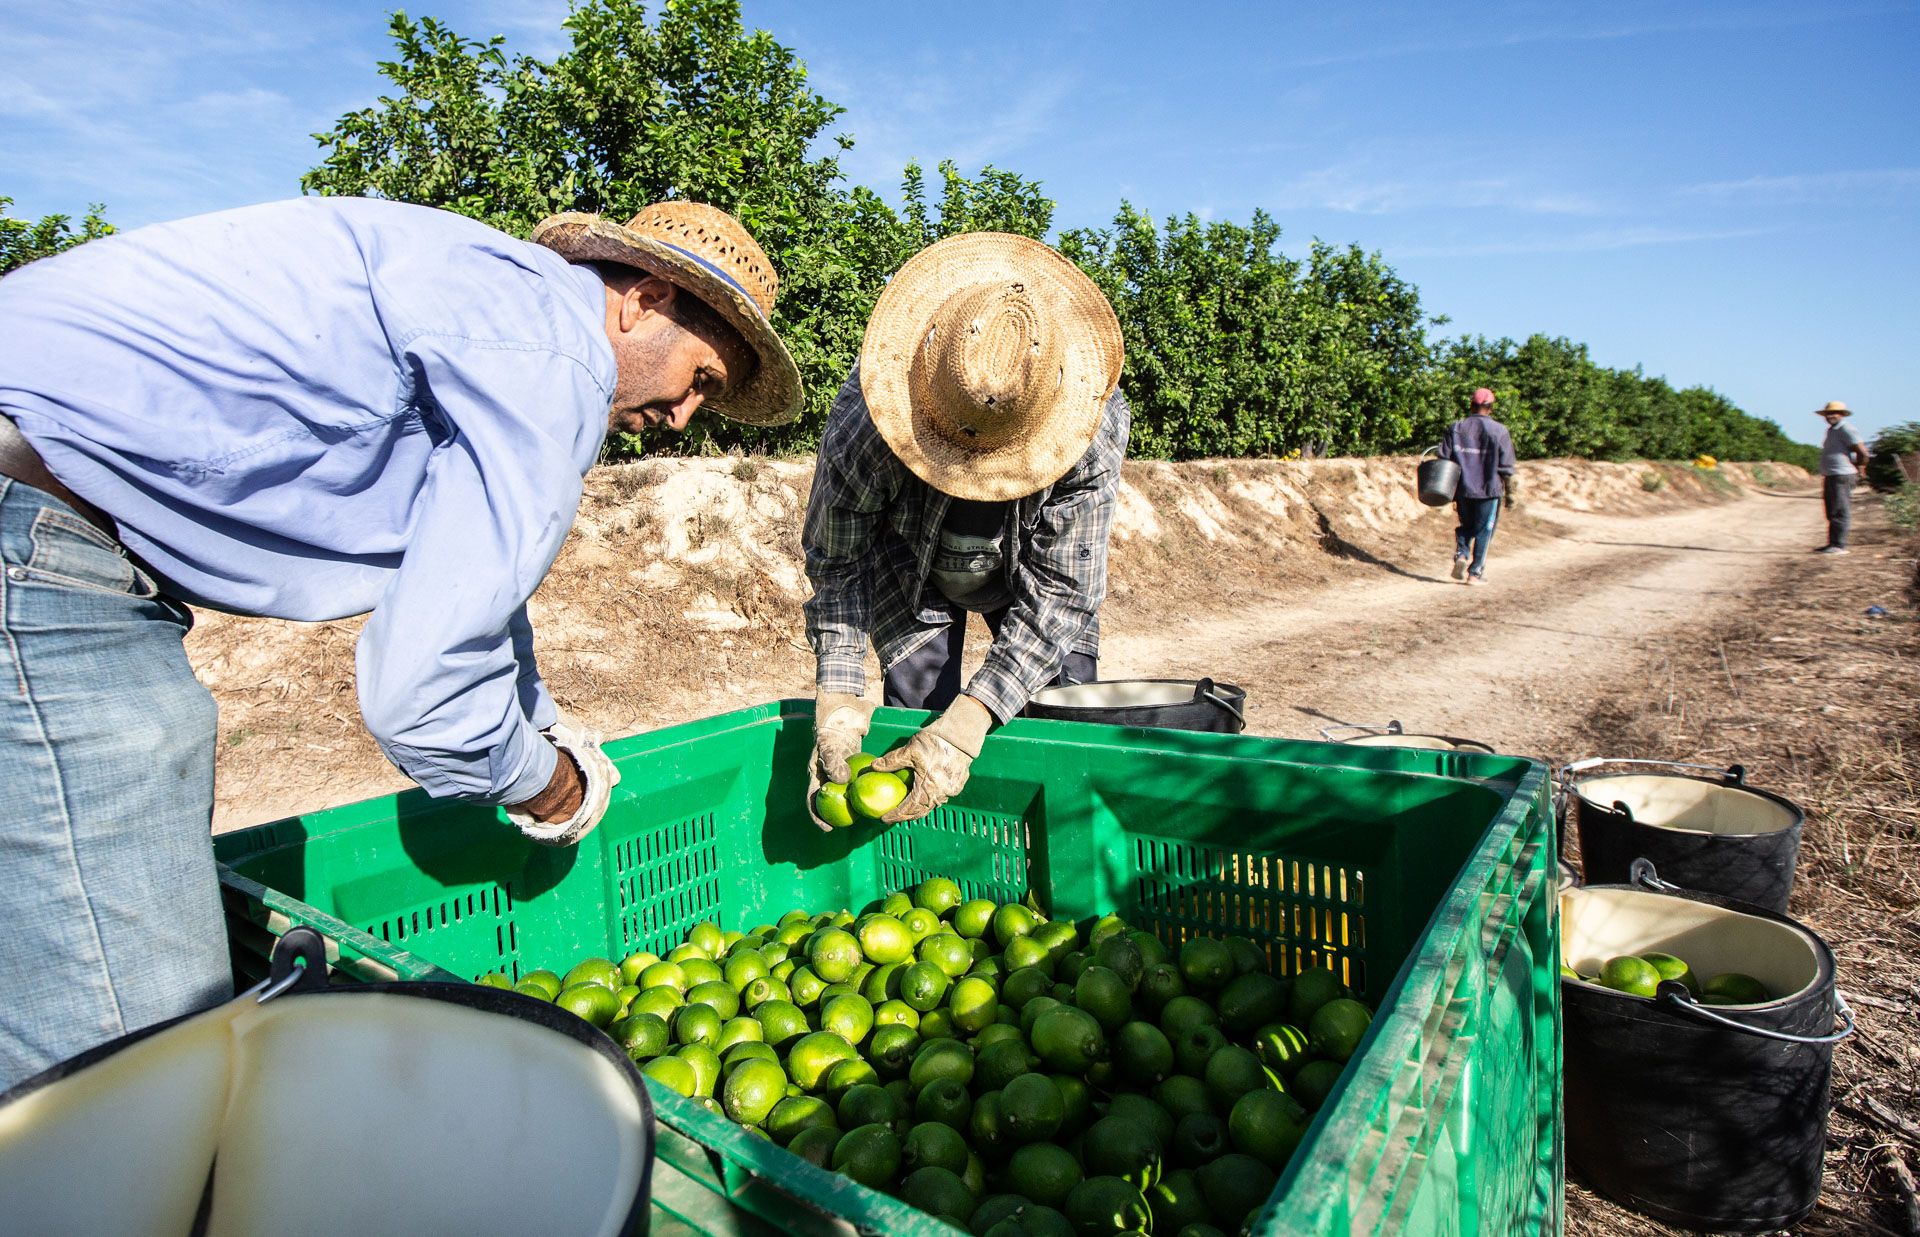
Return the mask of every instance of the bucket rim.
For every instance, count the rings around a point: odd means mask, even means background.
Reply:
[[[1085,683],[1065,684],[1040,688],[1029,697],[1028,703],[1051,709],[1098,709],[1104,712],[1157,709],[1192,703],[1196,694],[1203,686],[1232,700],[1245,699],[1246,691],[1238,685],[1215,679],[1131,678],[1127,679],[1103,679]],[[1058,695],[1093,688],[1135,687],[1144,685],[1159,686],[1184,689],[1179,698],[1119,704],[1078,704],[1057,702]]]
[[[1581,788],[1590,784],[1631,779],[1654,779],[1697,782],[1716,790],[1737,792],[1769,801],[1787,810],[1793,818],[1789,824],[1778,829],[1739,833],[1697,828],[1642,819],[1636,815],[1631,822],[1637,826],[1693,836],[1735,839],[1755,839],[1775,837],[1805,827],[1806,811],[1798,804],[1773,791],[1717,778],[1673,773],[1615,773],[1583,778],[1566,784],[1566,793],[1583,806],[1608,813],[1615,810],[1613,803],[1599,800],[1583,792]]]

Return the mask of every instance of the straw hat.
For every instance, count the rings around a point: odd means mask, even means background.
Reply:
[[[968,233],[945,239],[914,256],[896,273],[882,293],[867,326],[860,358],[862,388],[873,422],[895,455],[924,482],[947,495],[975,501],[1002,501],[1033,494],[1058,480],[1085,454],[1098,431],[1105,403],[1118,384],[1124,355],[1116,314],[1092,281],[1072,263],[1041,242],[1008,233]]]
[[[1838,414],[1844,416],[1851,416],[1851,411],[1843,401],[1830,401],[1820,409],[1816,410],[1816,415]]]
[[[546,218],[533,229],[531,240],[552,249],[572,262],[609,261],[640,268],[666,279],[714,309],[739,332],[759,361],[749,381],[710,406],[723,417],[752,424],[778,424],[795,420],[801,409],[802,387],[795,362],[769,323],[779,279],[763,250],[737,219],[717,208],[700,203],[669,201],[648,206],[623,226],[592,214],[571,211]]]

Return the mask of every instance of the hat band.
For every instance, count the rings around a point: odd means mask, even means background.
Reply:
[[[734,277],[724,269],[708,260],[697,253],[666,241],[654,239],[656,243],[689,259],[705,270],[719,278],[741,295],[764,321],[766,317],[758,303]]]

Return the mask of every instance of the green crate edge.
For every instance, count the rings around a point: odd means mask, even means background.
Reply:
[[[1382,747],[1017,719],[997,733],[1077,746],[1116,747],[1174,755],[1190,751],[1255,760],[1413,774],[1512,786],[1506,804],[1482,834],[1471,857],[1415,939],[1415,945],[1383,992],[1378,1005],[1404,1013],[1403,1001],[1437,1016],[1448,966],[1428,957],[1440,932],[1456,940],[1504,866],[1510,848],[1529,860],[1531,898],[1551,897],[1549,956],[1557,959],[1559,938],[1549,772],[1542,762],[1522,757]],[[1367,1225],[1349,1204],[1354,1178],[1347,1153],[1331,1154],[1332,1147],[1355,1148],[1367,1137],[1383,1143],[1380,1162],[1398,1174],[1389,1184],[1370,1177],[1362,1199],[1395,1196],[1401,1184],[1415,1185],[1443,1112],[1427,1125],[1424,1139],[1408,1142],[1361,1116],[1394,1102],[1392,1083],[1406,1063],[1419,1071],[1437,1049],[1451,1047],[1466,1028],[1444,1029],[1427,1044],[1429,1018],[1397,1017],[1375,1022],[1355,1054],[1364,1069],[1347,1075],[1316,1120],[1312,1143],[1319,1153],[1291,1162],[1253,1225],[1256,1234],[1294,1233],[1308,1219],[1317,1231],[1382,1232],[1393,1211],[1389,1207]],[[936,1235],[952,1230],[915,1208],[796,1158],[649,1080],[660,1122],[705,1153],[662,1157],[723,1199],[790,1232],[835,1232],[834,1220],[850,1221],[863,1232]],[[231,914],[277,936],[292,924],[309,923],[329,938],[329,961],[357,978],[461,982],[468,980],[220,864]],[[811,700],[779,700],[613,741],[605,749],[614,758],[812,714]],[[1552,1154],[1536,1170],[1535,1193],[1548,1195],[1529,1218],[1542,1221],[1535,1231],[1561,1232],[1563,1161],[1559,1107],[1558,982],[1549,982]],[[216,852],[230,859],[278,844],[275,830],[297,817],[217,836]],[[349,829],[382,818],[376,799],[326,810],[335,829]],[[816,1227],[786,1209],[768,1210],[746,1197],[762,1182],[808,1210],[826,1227]],[[882,709],[875,719],[912,727],[929,715],[922,712]],[[1533,904],[1515,897],[1503,921],[1512,932]],[[1367,1084],[1374,1089],[1370,1104],[1344,1103],[1343,1096]],[[1305,1216],[1274,1205],[1305,1198],[1316,1206]],[[1511,940],[1487,941],[1487,950],[1504,949]],[[717,1172],[717,1180],[703,1179],[702,1166]]]

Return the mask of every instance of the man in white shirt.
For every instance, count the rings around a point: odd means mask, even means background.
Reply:
[[[1850,412],[1845,402],[1831,401],[1815,412],[1827,421],[1829,428],[1822,445],[1821,462],[1825,510],[1828,523],[1828,542],[1815,552],[1831,555],[1846,555],[1851,511],[1851,494],[1869,460],[1870,453],[1859,431],[1847,422]]]

